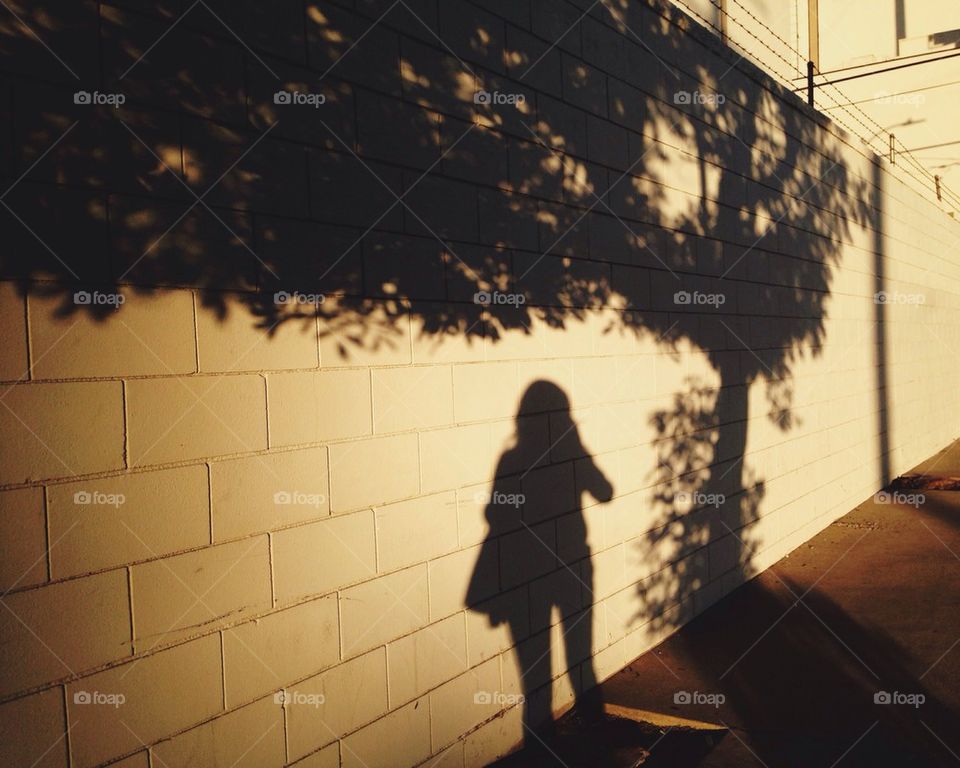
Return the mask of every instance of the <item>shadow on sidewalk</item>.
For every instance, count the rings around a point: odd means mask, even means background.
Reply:
[[[941,497],[917,508],[867,504],[842,518],[798,550],[694,620],[652,652],[646,653],[603,685],[605,701],[656,712],[668,712],[729,727],[729,732],[701,762],[674,764],[721,768],[757,762],[770,768],[801,766],[953,766],[960,751],[957,691],[958,667],[949,653],[960,632],[960,617],[955,609],[960,592],[942,577],[956,565],[950,550],[957,551],[956,512],[950,520],[943,508],[951,506]],[[677,706],[677,691],[723,694],[719,707],[705,702]],[[641,765],[672,764],[649,761]]]
[[[666,729],[624,718],[608,716],[600,721],[583,722],[574,712],[559,722],[556,734],[538,745],[507,757],[495,763],[496,768],[615,768],[639,766],[666,768],[691,768],[697,766],[723,736],[724,731],[704,732],[691,729]]]

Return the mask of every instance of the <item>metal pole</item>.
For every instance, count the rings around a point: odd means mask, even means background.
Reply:
[[[808,60],[807,65],[807,97],[809,107],[814,107],[814,62]]]
[[[819,37],[818,0],[808,0],[808,57],[819,70],[819,56],[820,52]]]
[[[889,159],[891,164],[894,165],[896,164],[895,135],[890,133],[889,138]]]

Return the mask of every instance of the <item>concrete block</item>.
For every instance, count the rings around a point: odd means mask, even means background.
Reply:
[[[226,629],[223,633],[223,649],[226,704],[230,707],[278,690],[317,671],[335,665],[339,660],[339,620],[336,595],[329,595]]]
[[[456,495],[451,491],[387,505],[375,510],[377,535],[378,565],[381,573],[386,573],[419,563],[426,562],[456,549],[458,545],[458,521]]]
[[[39,768],[65,768],[68,764],[67,745],[63,735],[67,732],[63,709],[62,689],[57,687],[26,697],[13,700],[0,705],[0,759],[7,765],[30,765]]]
[[[265,454],[212,463],[210,467],[211,485],[211,525],[213,542],[219,542],[327,516],[329,510],[326,447]]]
[[[393,436],[330,445],[331,509],[334,514],[370,505],[390,502],[416,495],[419,489],[419,463],[417,434],[406,433]]]
[[[335,667],[285,690],[290,702],[285,704],[287,720],[288,759],[294,760],[351,732],[387,713],[387,686],[385,649],[379,648]]]
[[[466,670],[467,665],[465,623],[463,614],[456,614],[388,644],[387,649],[387,664],[391,706],[394,708],[417,697]]]
[[[372,373],[374,431],[378,433],[401,431],[417,428],[450,425],[454,420],[454,391],[450,368],[446,366],[375,369]]]
[[[88,768],[189,727],[215,715],[223,709],[219,636],[214,634],[78,680],[66,686],[67,718],[71,726],[71,749],[73,765]]]
[[[0,483],[17,483],[119,469],[123,468],[123,396],[121,382],[99,382],[32,384],[18,384],[7,390],[0,416],[0,429],[7,438],[0,445]]]
[[[5,696],[72,675],[129,656],[131,628],[126,574],[122,570],[105,573],[7,595],[3,600],[7,609],[0,619],[0,694]]]
[[[343,653],[345,657],[350,657],[410,632],[424,625],[428,618],[427,566],[421,565],[378,578],[368,582],[343,590],[340,595]]]
[[[42,488],[33,487],[0,492],[0,584],[4,590],[34,585],[47,581],[47,537]]]
[[[394,768],[419,765],[431,755],[430,732],[430,712],[427,700],[423,699],[396,710],[343,739],[344,768]]]
[[[245,614],[265,610],[272,605],[269,542],[265,535],[133,566],[130,577],[133,585],[132,607],[135,620],[135,640],[138,651],[147,650],[188,634],[208,630],[217,624],[241,618]]]
[[[130,463],[140,466],[171,461],[261,450],[267,447],[266,399],[263,379],[255,375],[227,375],[135,380],[126,383]]]
[[[272,447],[324,441],[371,434],[371,402],[369,374],[361,370],[345,371],[293,372],[272,374],[267,377],[268,406],[270,415],[270,440]]]
[[[193,294],[184,290],[163,290],[152,293],[144,293],[126,289],[116,291],[85,289],[79,292],[94,302],[103,297],[123,302],[102,318],[81,310],[67,315],[58,312],[61,296],[36,294],[30,296],[29,303],[32,374],[35,379],[66,378],[101,378],[127,376],[184,374],[196,371],[196,344],[194,334]],[[163,323],[156,323],[157,316],[165,318]]]
[[[270,697],[233,711],[152,747],[154,758],[163,765],[177,768],[200,764],[209,765],[274,765],[283,763],[285,759],[283,708]]]
[[[351,584],[371,578],[376,574],[376,558],[373,511],[362,511],[282,531],[273,535],[273,567],[276,599],[282,604],[302,599],[308,596],[326,594]]]
[[[210,524],[207,473],[205,466],[195,465],[152,472],[144,472],[47,486],[47,509],[51,542],[56,542],[49,553],[53,578],[62,578],[171,554],[181,550],[203,546],[210,542]]]

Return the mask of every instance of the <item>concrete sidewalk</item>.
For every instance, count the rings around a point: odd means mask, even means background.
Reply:
[[[960,491],[903,491],[925,496],[919,506],[868,500],[602,685],[607,704],[717,725],[727,730],[712,733],[672,727],[645,715],[646,725],[613,720],[591,728],[578,724],[575,712],[560,723],[561,742],[546,759],[516,754],[509,765],[610,765],[737,767],[955,766],[960,764]],[[913,473],[960,477],[960,441],[918,466]],[[723,704],[675,703],[676,693],[723,694]]]

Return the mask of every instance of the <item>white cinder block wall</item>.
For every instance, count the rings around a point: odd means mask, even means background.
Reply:
[[[167,32],[183,7],[116,3],[13,3],[50,51],[17,26],[0,28],[0,45],[15,55],[3,76],[3,228],[0,393],[0,588],[0,764],[45,766],[144,765],[482,766],[522,739],[520,693],[559,712],[592,677],[603,679],[911,466],[957,437],[958,223],[902,181],[903,168],[860,155],[859,140],[824,120],[671,11],[634,0],[592,5],[582,0],[423,0],[392,8],[376,0],[288,0],[263,13],[219,4],[220,19],[197,7]],[[76,89],[125,94],[122,107],[74,104]],[[324,294],[323,304],[274,304],[276,289]],[[274,92],[324,93],[324,105],[274,103]],[[522,676],[519,660],[552,641],[554,654]],[[122,305],[78,303],[77,291],[124,297]],[[475,103],[476,90],[525,99],[519,104]],[[498,291],[517,304],[475,304],[477,290]],[[521,398],[537,380],[532,407],[517,420]]]

